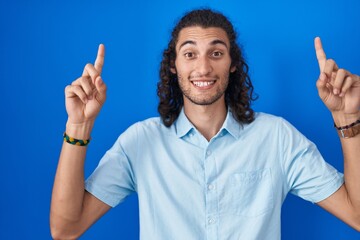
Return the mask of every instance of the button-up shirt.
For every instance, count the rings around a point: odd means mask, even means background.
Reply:
[[[239,124],[229,111],[221,129],[210,141],[206,140],[181,111],[180,115],[171,127],[164,126],[159,118],[153,118],[134,124],[121,135],[110,150],[106,152],[96,169],[86,182],[86,190],[105,203],[113,207],[120,203],[130,194],[136,192],[139,200],[140,222],[140,238],[144,240],[180,240],[257,239],[280,240],[281,206],[288,192],[312,202],[318,202],[325,199],[337,190],[343,183],[343,175],[324,161],[314,144],[307,139],[284,119],[263,113],[257,113],[253,122],[249,124]]]

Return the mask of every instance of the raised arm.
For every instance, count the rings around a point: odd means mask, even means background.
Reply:
[[[360,138],[360,124],[358,121],[360,118],[360,77],[344,69],[339,68],[334,60],[326,58],[321,42],[320,38],[315,38],[315,48],[320,70],[320,74],[317,85],[319,96],[330,111],[333,117],[336,127],[341,128],[339,135],[342,147],[344,159],[344,173],[345,183],[338,191],[326,199],[317,204],[336,216],[360,232]]]
[[[80,146],[70,143],[64,141],[60,156],[53,189],[50,214],[50,224],[52,237],[55,239],[76,239],[92,224],[106,212],[111,208],[84,190],[84,164],[87,146]],[[97,57],[94,64],[87,64],[84,69],[82,76],[65,88],[65,100],[68,119],[65,132],[70,142],[76,142],[72,139],[85,140],[90,139],[91,132],[96,118],[106,99],[106,86],[101,77],[101,74],[104,61],[105,49],[102,43],[99,47]]]

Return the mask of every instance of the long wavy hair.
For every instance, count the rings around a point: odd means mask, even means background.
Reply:
[[[230,21],[222,14],[209,9],[199,9],[190,12],[183,16],[174,28],[171,35],[171,39],[163,53],[163,57],[160,68],[160,80],[157,85],[157,93],[159,100],[158,111],[165,126],[170,127],[178,117],[183,106],[183,95],[178,83],[177,75],[171,72],[170,69],[175,67],[176,51],[176,44],[178,40],[179,33],[183,28],[195,26],[199,26],[205,28],[214,27],[218,27],[224,30],[227,34],[230,44],[231,67],[235,66],[236,70],[229,74],[229,83],[225,93],[225,101],[228,108],[229,106],[235,119],[240,123],[251,123],[254,119],[254,112],[251,108],[251,102],[257,98],[253,96],[253,86],[248,73],[249,68],[242,55],[240,48],[236,42],[237,35]]]

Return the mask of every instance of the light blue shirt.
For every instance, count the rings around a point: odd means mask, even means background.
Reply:
[[[258,112],[254,121],[250,124],[237,124],[230,111],[219,133],[208,142],[189,121],[182,110],[175,124],[168,128],[162,124],[160,118],[153,118],[134,124],[119,137],[112,148],[104,155],[95,171],[86,181],[86,190],[107,204],[113,207],[120,203],[130,194],[134,192],[138,194],[140,214],[140,238],[144,240],[194,240],[241,239],[248,240],[257,239],[280,240],[281,206],[288,192],[312,202],[319,202],[334,193],[343,183],[343,175],[325,162],[315,146],[286,121],[281,118]]]

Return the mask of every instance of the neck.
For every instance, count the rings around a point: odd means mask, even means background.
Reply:
[[[224,99],[218,99],[220,100],[210,105],[197,105],[193,103],[189,102],[185,100],[184,103],[184,111],[186,115],[189,120],[204,137],[209,141],[216,135],[222,126],[226,118],[227,111]]]

